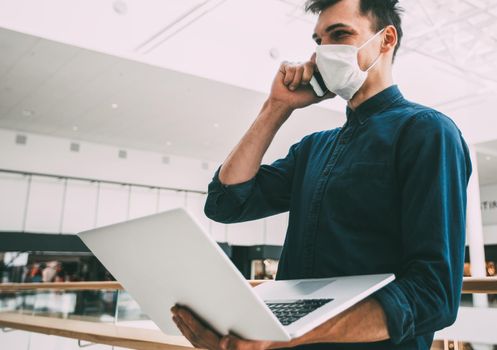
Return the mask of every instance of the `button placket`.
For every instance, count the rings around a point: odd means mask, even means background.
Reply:
[[[303,254],[303,260],[304,264],[303,269],[303,273],[307,276],[312,276],[314,271],[315,242],[317,231],[318,219],[325,188],[332,170],[334,168],[348,141],[355,128],[351,126],[347,122],[347,124],[338,135],[336,140],[332,148],[332,152],[329,160],[324,170],[319,178],[311,203],[311,207],[308,218],[308,228],[305,232]],[[342,142],[343,139],[346,142]]]

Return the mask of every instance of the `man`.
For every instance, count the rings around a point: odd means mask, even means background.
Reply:
[[[471,170],[468,148],[460,132],[451,119],[432,109],[407,101],[392,81],[392,64],[402,36],[400,11],[395,0],[309,0],[306,9],[319,15],[313,36],[318,46],[310,62],[298,65],[283,63],[274,80],[270,94],[257,118],[214,176],[209,186],[205,212],[208,217],[219,222],[230,223],[257,219],[286,211],[290,211],[288,228],[276,279],[321,278],[335,276],[395,272],[396,280],[367,299],[301,337],[287,343],[266,342],[240,339],[232,335],[216,334],[189,310],[176,305],[172,310],[175,323],[194,346],[212,349],[260,349],[288,347],[311,349],[430,349],[434,332],[453,323],[457,315],[463,274],[465,227],[466,189]],[[295,110],[322,101],[313,94],[308,84],[317,67],[330,91],[324,98],[333,98],[336,94],[348,100],[346,123],[340,128],[312,133],[290,147],[288,155],[268,165],[260,165],[263,156],[277,131]]]

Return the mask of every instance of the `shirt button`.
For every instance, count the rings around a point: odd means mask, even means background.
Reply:
[[[324,176],[328,176],[330,172],[330,170],[329,169],[325,169],[323,173]]]

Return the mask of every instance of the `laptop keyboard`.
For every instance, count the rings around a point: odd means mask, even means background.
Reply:
[[[301,300],[297,300],[286,302],[265,302],[273,313],[284,326],[286,326],[305,316],[320,307],[333,300],[334,299],[303,299]]]

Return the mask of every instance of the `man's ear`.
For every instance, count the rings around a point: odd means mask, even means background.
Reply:
[[[390,51],[394,51],[397,44],[398,38],[397,30],[396,30],[395,26],[391,25],[390,25],[385,28],[382,44],[381,50],[382,54]]]

